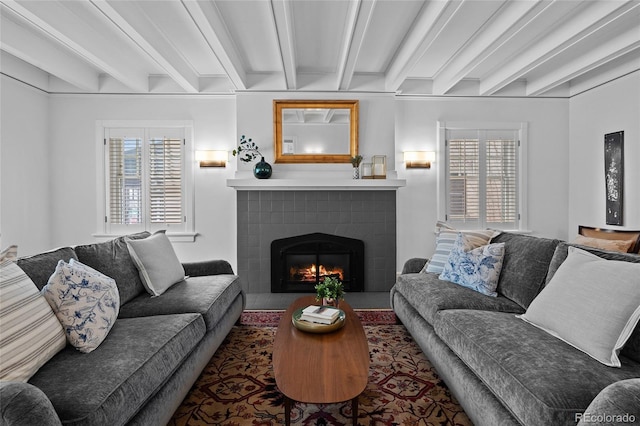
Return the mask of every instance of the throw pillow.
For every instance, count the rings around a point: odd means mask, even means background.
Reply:
[[[147,291],[154,296],[158,296],[162,294],[173,285],[185,279],[184,268],[178,259],[172,245],[164,231],[160,231],[147,238],[142,240],[126,240],[129,251],[134,262],[139,271],[140,277]]]
[[[0,331],[0,380],[26,382],[43,365],[57,353],[65,347],[66,343],[64,332],[53,311],[30,278],[12,261],[8,260],[0,263]]]
[[[631,247],[635,242],[635,239],[627,240],[614,240],[595,238],[578,235],[573,243],[590,247],[597,248],[605,250],[622,252],[627,253]]]
[[[421,272],[442,273],[446,262],[459,232],[463,233],[467,239],[469,245],[468,250],[489,244],[492,238],[500,233],[499,231],[491,230],[472,230],[458,231],[447,226],[446,228],[439,223],[436,239],[436,248],[433,255]]]
[[[17,259],[17,246],[15,245],[11,245],[0,252],[0,262],[2,262],[6,260],[12,260],[12,261]]]
[[[604,259],[575,247],[569,247],[567,259],[562,263],[549,283],[533,301],[525,313],[519,317],[566,342],[607,366],[620,367],[618,354],[631,334],[640,318],[640,264]]]
[[[459,232],[443,271],[440,275],[440,279],[449,281],[474,290],[485,295],[495,297],[497,296],[496,290],[503,262],[505,250],[505,243],[490,244],[466,251],[469,244],[466,237]]]
[[[94,350],[104,341],[115,322],[119,311],[120,301],[117,286],[113,279],[71,258],[69,264],[61,259],[42,292],[64,329],[68,341],[82,353],[88,353]]]

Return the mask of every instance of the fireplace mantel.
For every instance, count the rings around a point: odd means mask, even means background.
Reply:
[[[397,190],[398,188],[406,186],[406,180],[402,179],[362,179],[330,178],[280,179],[276,178],[268,179],[262,179],[250,178],[246,179],[240,178],[238,179],[227,179],[227,186],[232,187],[239,191],[256,191],[311,190],[325,191],[330,190],[356,190],[360,191],[375,190]]]

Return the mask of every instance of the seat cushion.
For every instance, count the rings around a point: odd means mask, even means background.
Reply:
[[[73,425],[80,424],[121,425],[126,423],[157,391],[196,346],[205,334],[205,326],[202,318],[198,313],[157,317],[146,317],[117,320],[109,335],[95,351],[84,355],[70,346],[61,351],[36,373],[29,382],[43,391],[51,401],[63,424]]]
[[[497,290],[498,293],[510,299],[526,309],[544,285],[549,265],[559,240],[504,232],[493,239],[491,243],[505,243],[505,254]]]
[[[473,290],[438,278],[438,274],[430,273],[402,274],[398,278],[394,288],[413,306],[428,323],[433,324],[439,311],[450,309],[473,309],[520,313],[524,313],[524,309],[516,303],[502,296],[492,297],[484,295]]]
[[[450,310],[440,312],[434,327],[437,334],[510,410],[518,420],[524,424],[557,425],[576,425],[575,415],[584,411],[599,392],[610,384],[620,380],[636,377],[640,374],[640,364],[627,358],[621,358],[622,364],[620,368],[607,367],[580,351],[509,313],[466,310]]]
[[[208,331],[213,329],[227,309],[241,292],[241,286],[238,277],[234,275],[211,275],[199,277],[190,277],[183,281],[174,285],[161,295],[154,297],[145,292],[121,307],[119,317],[124,318],[192,312],[202,314]]]
[[[79,261],[114,279],[118,288],[121,306],[125,304],[132,299],[145,291],[143,284],[140,278],[138,269],[131,258],[125,239],[142,239],[149,236],[150,232],[143,232],[121,237],[106,242],[87,245],[81,245],[74,247]]]

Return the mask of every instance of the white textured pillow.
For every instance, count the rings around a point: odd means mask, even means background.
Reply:
[[[133,240],[127,239],[126,241],[131,257],[139,272],[143,284],[149,293],[154,296],[158,296],[162,294],[173,285],[185,279],[185,272],[183,267],[176,255],[172,245],[168,238],[163,231],[159,231],[147,238],[138,240]]]
[[[26,382],[43,365],[57,353],[65,347],[66,343],[64,332],[54,313],[33,282],[16,264],[9,260],[0,264],[0,380]]]
[[[489,244],[492,238],[499,234],[499,231],[489,230],[471,230],[459,231],[449,228],[440,227],[436,240],[436,250],[421,272],[442,273],[449,256],[457,237],[458,233],[462,233],[465,236],[467,244],[464,251],[467,251]]]
[[[640,318],[640,264],[622,261],[606,260],[578,248],[569,247],[568,257],[560,266],[550,282],[533,301],[525,313],[519,317],[563,340],[607,366],[620,367],[618,353],[629,338]]]
[[[2,262],[6,260],[16,260],[17,258],[17,249],[18,249],[17,245],[12,245],[0,251],[0,262]]]
[[[94,350],[104,341],[115,322],[119,311],[119,295],[115,280],[71,258],[69,264],[60,259],[54,273],[52,274],[42,292],[64,329],[68,341],[81,352],[88,353]]]

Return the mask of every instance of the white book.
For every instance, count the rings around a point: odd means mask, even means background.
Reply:
[[[313,306],[313,305],[303,309],[300,319],[306,321],[324,324],[331,324],[336,321],[340,313],[338,309],[332,307],[320,306]]]

